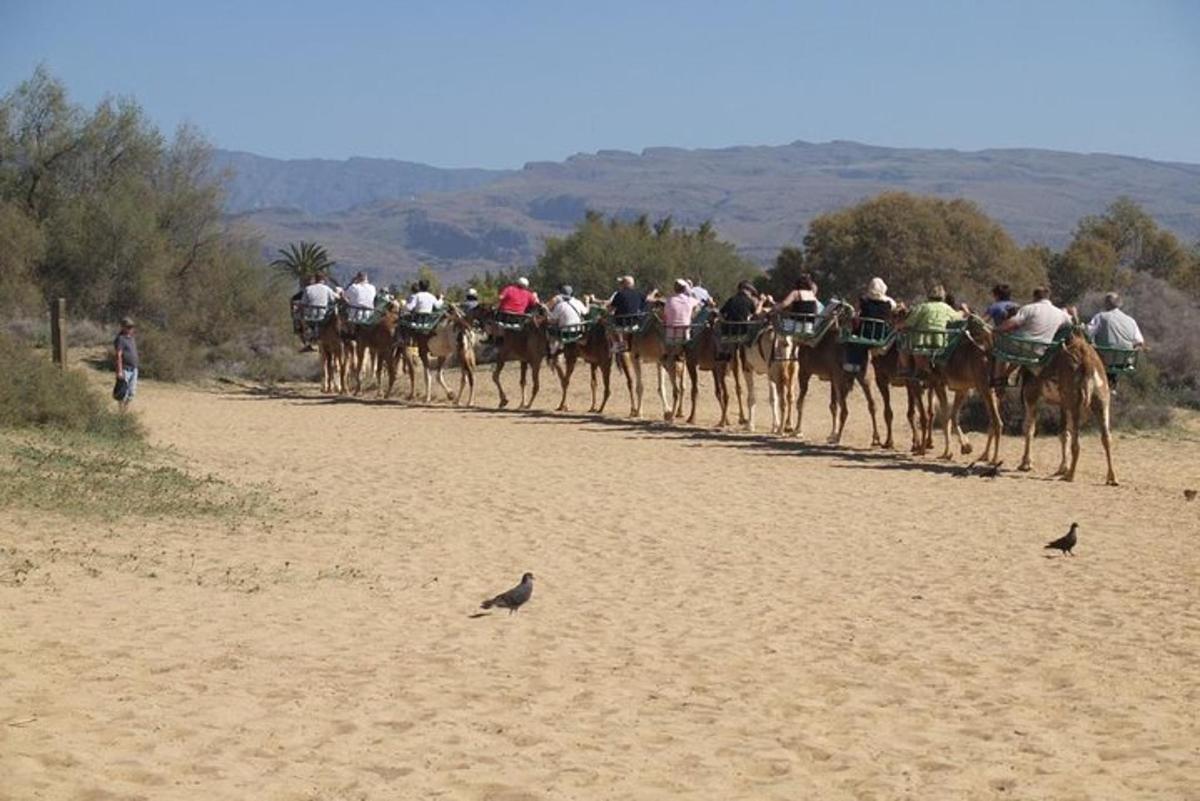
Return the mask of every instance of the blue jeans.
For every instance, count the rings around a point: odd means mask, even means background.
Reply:
[[[138,367],[126,367],[122,369],[122,374],[127,384],[127,389],[126,394],[122,402],[127,404],[133,400],[137,386],[138,372]]]

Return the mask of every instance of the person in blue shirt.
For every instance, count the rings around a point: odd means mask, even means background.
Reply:
[[[992,287],[993,303],[986,308],[985,315],[989,322],[994,326],[998,326],[1014,314],[1020,305],[1011,299],[1012,294],[1010,286],[1006,282]]]

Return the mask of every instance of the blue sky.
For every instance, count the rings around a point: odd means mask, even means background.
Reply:
[[[635,150],[658,145],[701,147],[851,139],[880,145],[953,148],[1030,147],[1107,152],[1200,163],[1200,2],[1066,2],[738,2],[455,2],[223,2],[60,2],[56,0],[0,0],[0,87],[8,91],[42,62],[67,83],[74,99],[91,106],[106,94],[133,95],[164,129],[190,120],[220,146],[280,157],[387,156],[447,166],[511,167],[606,148]]]

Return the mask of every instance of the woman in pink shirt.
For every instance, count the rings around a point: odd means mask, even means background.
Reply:
[[[664,326],[666,334],[666,342],[669,344],[685,342],[690,338],[691,325],[696,309],[701,305],[701,301],[691,295],[687,282],[682,279],[677,279],[674,286],[675,292],[665,300],[664,311]]]

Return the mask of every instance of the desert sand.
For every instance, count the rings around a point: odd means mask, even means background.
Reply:
[[[189,469],[262,494],[262,514],[233,521],[142,519],[134,508],[117,524],[0,510],[0,799],[653,799],[1195,799],[1200,797],[1200,502],[1185,502],[1182,489],[1200,486],[1200,436],[1117,436],[1119,488],[1105,487],[1098,440],[1088,435],[1076,484],[1050,480],[1058,442],[1039,439],[1035,474],[959,479],[944,463],[870,450],[863,403],[856,396],[844,447],[827,449],[824,385],[808,401],[808,443],[625,420],[627,397],[620,386],[604,418],[550,413],[558,395],[546,385],[533,413],[494,411],[495,390],[483,383],[475,410],[329,399],[309,387],[280,397],[237,386],[185,387],[144,383],[136,406],[153,439]],[[511,586],[527,570],[538,576],[533,599],[518,615],[477,613],[480,600]],[[1073,559],[1041,549],[1076,520],[1081,542]],[[573,406],[586,409],[586,377],[576,377]],[[1006,467],[1016,466],[1020,445],[1005,438]],[[716,410],[706,390],[699,416],[710,425]],[[10,567],[32,564],[19,583]]]

